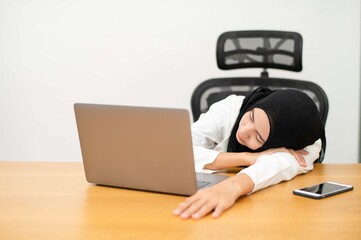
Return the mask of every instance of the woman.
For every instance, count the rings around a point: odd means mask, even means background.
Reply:
[[[202,114],[198,121],[192,125],[192,134],[197,171],[206,170],[217,170],[239,166],[250,166],[241,171],[235,176],[227,179],[214,186],[199,191],[194,195],[188,198],[175,209],[174,214],[184,219],[191,218],[198,219],[211,212],[213,217],[219,217],[221,213],[233,205],[238,197],[249,194],[282,181],[291,179],[299,174],[308,172],[313,169],[313,162],[318,159],[321,148],[321,143],[326,144],[324,129],[316,106],[312,99],[302,92],[290,89],[272,91],[266,88],[258,88],[246,97],[232,95],[221,101],[212,105],[207,114]]]

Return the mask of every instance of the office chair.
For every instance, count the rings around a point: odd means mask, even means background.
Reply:
[[[286,89],[290,88],[300,90],[308,94],[314,101],[318,108],[321,120],[325,126],[328,113],[328,99],[326,94],[320,86],[312,82],[300,80],[279,78],[270,78],[266,68],[280,69],[298,72],[302,71],[302,36],[298,33],[294,32],[274,31],[236,31],[232,32],[225,32],[218,38],[217,45],[217,62],[219,69],[226,70],[245,68],[263,68],[260,77],[239,77],[217,78],[207,80],[199,84],[193,92],[191,100],[191,105],[193,120],[196,121],[202,113],[206,112],[212,104],[223,99],[232,94],[241,95],[246,95],[261,86],[270,88],[271,90],[280,89]],[[325,143],[322,141],[322,151],[320,157],[317,162],[322,162],[324,157]]]

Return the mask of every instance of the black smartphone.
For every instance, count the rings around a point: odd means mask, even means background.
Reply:
[[[353,186],[349,185],[342,184],[334,182],[326,182],[319,184],[299,189],[293,190],[293,194],[297,195],[316,199],[320,199],[334,195],[348,191],[349,191],[353,190]]]

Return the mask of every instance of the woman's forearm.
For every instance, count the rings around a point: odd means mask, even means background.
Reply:
[[[256,159],[256,155],[253,153],[243,152],[239,153],[231,152],[221,152],[212,163],[207,164],[203,167],[206,169],[214,170],[218,170],[235,167],[242,166],[250,166],[254,164]]]

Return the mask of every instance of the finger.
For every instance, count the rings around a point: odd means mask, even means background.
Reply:
[[[207,204],[208,200],[206,199],[199,199],[198,201],[194,202],[185,210],[180,214],[180,217],[184,219],[189,219],[187,218],[194,217],[192,216],[200,210],[198,209],[200,209]]]
[[[290,150],[292,154],[296,159],[301,167],[306,167],[307,165],[307,164],[302,154],[297,151],[291,150]]]
[[[303,155],[297,152],[295,152],[297,161],[299,162],[300,166],[304,167],[307,166],[307,165],[303,156]]]
[[[302,150],[297,150],[297,152],[303,155],[307,155],[310,153],[308,151],[301,149]]]
[[[193,214],[192,213],[192,218],[195,219],[199,219],[211,212],[215,207],[216,204],[211,202],[208,202],[202,206],[198,211]]]
[[[219,205],[217,206],[212,214],[212,217],[217,218],[219,218],[224,211],[225,209],[226,211],[226,207],[221,204],[217,204]]]
[[[197,198],[194,196],[191,197],[187,198],[186,197],[185,201],[181,202],[178,206],[173,212],[174,215],[179,215],[184,212],[187,208],[189,208],[190,205],[195,202]]]

